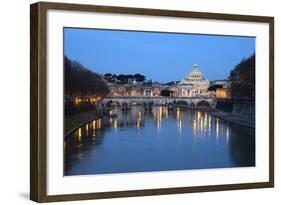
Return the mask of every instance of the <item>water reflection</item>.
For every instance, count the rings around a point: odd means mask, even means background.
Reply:
[[[134,106],[130,111],[122,111],[116,108],[110,112],[111,116],[93,121],[78,129],[64,141],[65,155],[65,175],[75,175],[147,171],[175,170],[186,169],[217,168],[228,167],[255,166],[255,133],[253,129],[227,123],[217,118],[214,118],[206,113],[199,111],[186,110],[178,108],[173,111],[161,106],[155,107],[151,110],[145,110],[140,106]]]

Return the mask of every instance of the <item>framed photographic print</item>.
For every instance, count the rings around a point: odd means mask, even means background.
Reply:
[[[41,202],[154,195],[274,187],[274,17],[210,13],[87,5],[39,2],[31,5],[30,47],[31,77],[31,151],[30,184],[31,200]]]

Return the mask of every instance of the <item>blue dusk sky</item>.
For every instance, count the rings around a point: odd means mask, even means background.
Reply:
[[[168,33],[109,30],[66,28],[64,30],[64,54],[71,59],[79,62],[87,68],[100,74],[110,73],[117,74],[131,74],[140,73],[146,76],[146,79],[156,81],[163,83],[180,80],[185,77],[192,67],[193,64],[197,64],[204,77],[210,80],[223,79],[227,79],[231,70],[244,58],[251,56],[255,51],[255,37],[249,37],[223,36],[214,35],[180,34]]]

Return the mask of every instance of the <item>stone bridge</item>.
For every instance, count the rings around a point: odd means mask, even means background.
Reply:
[[[216,104],[216,99],[212,98],[198,97],[159,97],[150,97],[130,96],[116,96],[112,97],[107,97],[101,100],[98,106],[102,106],[103,108],[107,108],[113,105],[117,105],[123,109],[130,109],[131,106],[136,105],[143,105],[146,109],[150,109],[154,105],[158,105],[167,106],[167,107],[172,109],[175,107],[179,107],[198,108],[202,107],[215,108]]]

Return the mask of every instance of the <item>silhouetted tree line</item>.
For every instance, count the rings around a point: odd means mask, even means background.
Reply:
[[[104,76],[107,81],[110,82],[125,84],[129,83],[129,82],[134,80],[135,78],[136,82],[144,82],[146,78],[144,75],[138,73],[133,75],[130,74],[128,75],[121,74],[119,75],[108,73],[107,72]]]
[[[109,89],[107,85],[99,74],[93,72],[83,66],[83,65],[76,61],[71,60],[65,56],[64,59],[64,92],[65,96],[64,103],[64,110],[65,116],[69,116],[75,114],[91,110],[95,110],[96,106],[94,102],[89,99],[99,97],[101,98],[104,97],[109,93]]]
[[[223,87],[222,85],[213,85],[209,87],[208,90],[209,91],[215,91],[220,88],[224,88]]]
[[[65,94],[69,95],[70,96],[96,96],[103,97],[107,95],[109,91],[109,89],[105,82],[104,82],[102,77],[98,74],[91,71],[83,66],[83,65],[76,61],[71,60],[65,56],[64,59],[64,82]]]
[[[176,82],[174,81],[170,81],[170,82],[163,84],[165,85],[172,86],[176,85]]]
[[[246,59],[244,59],[238,64],[235,67],[231,72],[229,78],[229,79],[231,83],[230,89],[231,97],[234,99],[245,99],[254,100],[255,98],[255,54],[253,54],[253,55]]]

